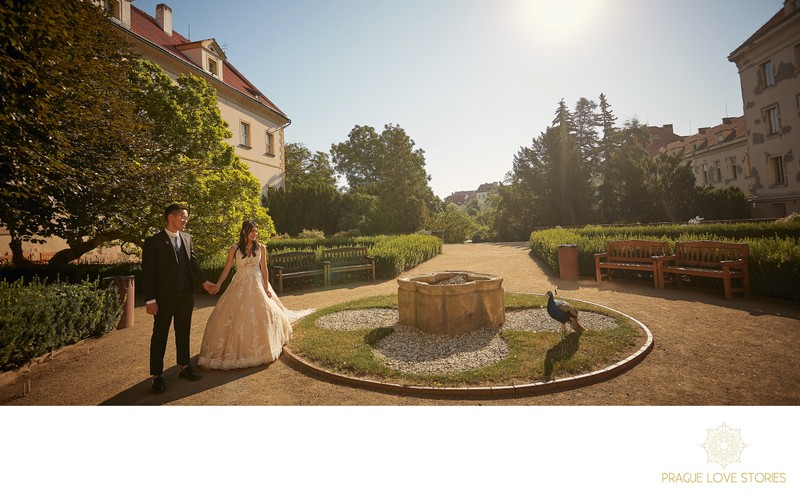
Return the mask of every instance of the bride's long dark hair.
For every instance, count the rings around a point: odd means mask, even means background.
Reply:
[[[247,237],[255,228],[257,231],[257,224],[253,221],[244,221],[240,233],[237,247],[240,252],[241,250],[242,257],[246,257],[248,255],[246,251]],[[250,255],[256,256],[257,252],[256,252],[259,247],[259,243],[257,237],[252,244]]]

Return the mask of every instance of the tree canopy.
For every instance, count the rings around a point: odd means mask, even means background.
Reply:
[[[175,84],[158,66],[138,59],[97,7],[79,0],[19,2],[0,0],[0,44],[4,49],[0,61],[2,75],[0,133],[4,138],[0,153],[0,225],[7,227],[12,237],[11,246],[16,264],[28,265],[22,256],[22,242],[57,236],[65,239],[70,247],[56,254],[51,263],[55,265],[70,261],[107,242],[142,244],[145,236],[162,225],[161,208],[172,202],[189,203],[192,209],[192,229],[200,235],[195,242],[210,253],[222,242],[231,242],[244,216],[260,219],[268,230],[272,225],[260,203],[260,186],[247,167],[235,158],[232,148],[224,140],[231,135],[220,115],[214,89],[202,79],[184,74]]]
[[[424,150],[415,147],[415,143],[400,126],[388,124],[380,134],[370,126],[354,126],[346,141],[332,145],[331,152],[335,171],[345,177],[348,187],[348,197],[355,199],[351,204],[360,211],[369,212],[362,218],[362,231],[380,233],[397,233],[412,232],[422,227],[426,213],[437,207],[437,200],[429,185],[430,178],[425,169]]]

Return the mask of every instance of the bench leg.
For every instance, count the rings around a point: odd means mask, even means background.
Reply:
[[[724,292],[725,298],[729,300],[732,299],[732,293],[731,278],[727,275],[723,276]]]
[[[280,272],[278,275],[278,294],[282,294],[283,290],[283,280],[282,275]]]

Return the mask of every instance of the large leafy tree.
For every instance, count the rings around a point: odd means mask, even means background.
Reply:
[[[335,174],[327,154],[319,151],[313,153],[301,143],[290,143],[285,145],[286,173],[286,181],[283,188],[269,190],[267,204],[278,231],[294,235],[299,233],[304,229],[319,229],[330,235],[337,231],[341,216],[342,196],[337,187]]]
[[[67,238],[71,248],[81,248],[80,237],[86,235],[99,236],[106,223],[118,209],[116,205],[128,195],[127,190],[132,180],[150,178],[140,161],[149,148],[149,137],[137,118],[127,80],[132,53],[114,34],[103,14],[88,2],[65,0],[61,2],[0,0],[0,109],[0,212],[0,224],[8,228],[12,237],[11,247],[17,264],[24,264],[21,241],[57,235]],[[91,215],[92,219],[80,219],[75,212]]]
[[[412,232],[422,227],[426,213],[436,207],[436,198],[429,185],[430,178],[425,169],[424,150],[415,147],[415,143],[400,126],[388,124],[380,134],[370,126],[356,126],[351,130],[347,141],[332,145],[331,152],[335,170],[346,178],[348,186],[348,194],[354,196],[358,203],[374,202],[363,209],[372,208],[373,213],[362,220],[366,232],[393,233]]]
[[[0,223],[10,230],[15,263],[29,267],[22,255],[22,242],[57,236],[65,239],[70,247],[56,254],[50,263],[59,266],[107,242],[141,244],[145,236],[163,224],[160,209],[171,201],[190,203],[198,245],[212,251],[222,242],[230,242],[244,216],[261,219],[268,234],[273,227],[260,203],[260,185],[223,140],[231,135],[220,115],[214,90],[202,79],[182,75],[176,84],[155,65],[137,59],[117,36],[107,19],[91,3],[78,0],[15,2],[0,0],[2,57],[1,132],[3,139],[0,166]]]

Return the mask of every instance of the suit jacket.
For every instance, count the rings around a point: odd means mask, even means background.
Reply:
[[[175,296],[177,291],[178,271],[178,256],[166,231],[162,231],[146,239],[143,246],[142,259],[142,268],[144,297],[145,301],[162,299]],[[181,251],[186,254],[190,271],[199,281],[203,282],[207,280],[194,253],[191,235],[179,231],[182,243]]]

